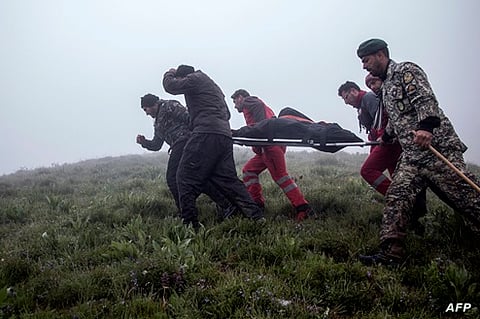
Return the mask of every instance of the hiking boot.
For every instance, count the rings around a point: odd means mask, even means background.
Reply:
[[[382,252],[380,252],[374,255],[359,255],[359,261],[368,266],[375,265],[394,266],[398,266],[400,265],[402,261],[399,257],[389,256]]]
[[[308,217],[308,213],[305,211],[301,211],[303,212],[298,212],[295,219],[296,219],[297,222],[300,222],[304,220]]]
[[[300,222],[308,218],[314,214],[314,212],[312,208],[311,208],[309,204],[303,204],[305,205],[301,205],[296,208],[297,211],[296,218],[295,218],[297,222]]]

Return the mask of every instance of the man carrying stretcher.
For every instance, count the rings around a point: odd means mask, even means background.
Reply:
[[[259,178],[260,173],[267,169],[273,179],[283,191],[295,209],[296,213],[296,220],[301,221],[311,214],[312,210],[298,186],[288,173],[286,167],[285,155],[286,147],[282,146],[268,145],[270,146],[256,146],[252,147],[255,154],[244,166],[242,170],[243,176],[243,181],[253,199],[260,207],[264,207],[265,203]],[[247,125],[252,126],[264,120],[276,117],[274,113],[259,97],[251,96],[245,89],[239,89],[233,93],[232,98],[238,112],[243,114]]]

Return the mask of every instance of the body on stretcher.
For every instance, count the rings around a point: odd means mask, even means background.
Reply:
[[[310,147],[326,152],[334,153],[347,146],[360,146],[375,145],[379,143],[375,142],[366,142],[362,139],[350,131],[344,129],[336,123],[319,122],[315,122],[298,111],[291,108],[284,108],[280,113],[279,118],[272,118],[263,120],[251,126],[246,126],[232,130],[233,142],[236,144],[248,146],[259,146],[278,145],[287,146]]]

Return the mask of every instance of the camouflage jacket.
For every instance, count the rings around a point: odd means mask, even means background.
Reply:
[[[459,138],[455,131],[453,126],[450,121],[439,107],[438,102],[428,81],[427,76],[419,66],[410,62],[396,63],[391,59],[387,69],[386,77],[382,89],[382,99],[389,118],[385,131],[389,136],[396,136],[400,143],[404,152],[404,156],[418,158],[422,157],[432,152],[419,152],[420,148],[413,142],[413,135],[411,132],[422,128],[422,124],[427,122],[434,123],[433,128],[433,132],[432,146],[441,152],[442,150],[451,152],[456,151],[464,152],[466,147]]]
[[[189,118],[187,109],[179,102],[175,100],[160,100],[157,114],[156,115],[154,125],[154,136],[152,140],[147,140],[143,147],[149,150],[156,151],[160,150],[165,142],[171,146],[172,146],[178,141],[188,137],[190,133],[189,126]]]

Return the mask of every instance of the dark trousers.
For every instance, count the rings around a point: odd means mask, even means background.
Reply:
[[[181,211],[180,204],[179,192],[177,182],[177,173],[182,156],[183,156],[184,148],[188,140],[189,139],[184,139],[177,142],[170,148],[170,152],[169,159],[167,164],[167,168],[166,175],[167,185],[174,198],[177,207],[179,211]],[[204,193],[208,196],[223,210],[227,209],[231,205],[228,199],[210,182],[206,182],[203,186],[202,193]]]
[[[168,161],[167,165],[166,178],[168,187],[175,201],[175,204],[180,212],[180,205],[178,188],[177,183],[177,173],[180,161],[183,154],[183,150],[186,143],[187,139],[176,143],[170,148],[170,152]]]
[[[204,185],[208,182],[212,183],[229,201],[240,209],[245,216],[255,219],[263,217],[263,213],[248,193],[246,188],[237,175],[233,155],[233,144],[230,137],[218,134],[198,133],[194,133],[186,143],[177,173],[177,181],[182,218],[185,224],[191,223],[195,226],[198,226],[198,212],[195,204],[198,197],[203,190]]]

